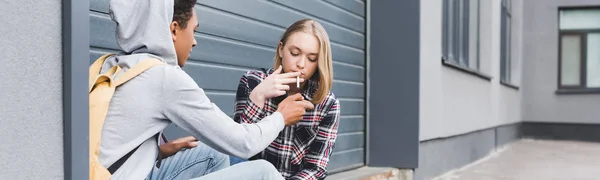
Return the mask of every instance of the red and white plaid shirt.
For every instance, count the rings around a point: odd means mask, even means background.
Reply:
[[[286,126],[277,137],[265,150],[250,159],[263,159],[272,163],[286,179],[324,179],[326,176],[326,169],[337,135],[340,116],[340,105],[334,94],[330,92],[322,103],[315,105],[314,110],[308,110],[301,121],[297,124],[292,126]],[[263,118],[273,113],[277,110],[277,105],[288,95],[285,95],[267,100],[261,109],[249,99],[250,92],[271,73],[274,69],[262,69],[247,72],[241,79],[237,90],[235,107],[234,120],[239,123],[255,123],[259,121]],[[317,89],[318,83],[312,80],[308,80],[302,94],[306,100],[310,101]]]

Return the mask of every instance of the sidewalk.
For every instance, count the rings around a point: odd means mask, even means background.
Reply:
[[[436,178],[438,180],[528,180],[532,179],[557,180],[585,180],[600,179],[600,143],[596,143],[565,141],[529,140],[526,139],[515,142],[491,154],[481,160]]]

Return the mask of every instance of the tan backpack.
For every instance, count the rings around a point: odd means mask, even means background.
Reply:
[[[98,155],[100,143],[102,127],[107,114],[110,102],[116,88],[145,71],[157,65],[164,64],[162,61],[155,59],[144,60],[139,63],[130,69],[121,74],[118,78],[114,79],[115,75],[120,74],[122,69],[118,66],[114,66],[106,72],[102,74],[99,74],[105,60],[113,54],[107,54],[97,59],[90,67],[89,72],[89,155],[89,180],[108,180],[111,176],[111,172],[100,164],[98,160]]]

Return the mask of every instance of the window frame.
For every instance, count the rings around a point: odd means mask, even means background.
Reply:
[[[585,89],[586,79],[587,81],[586,75],[587,59],[586,55],[587,51],[587,41],[585,37],[588,34],[586,33],[571,31],[562,31],[562,29],[559,33],[558,46],[559,47],[558,52],[558,89]],[[580,48],[579,55],[580,53],[579,64],[580,68],[579,73],[579,85],[563,85],[562,80],[562,68],[563,62],[562,58],[563,42],[563,36],[578,36],[580,39]]]
[[[507,84],[512,84],[512,34],[513,23],[512,12],[513,9],[511,0],[501,0],[501,25],[500,58],[500,82]]]
[[[588,39],[588,34],[595,33],[600,33],[600,28],[592,29],[570,29],[564,30],[560,28],[561,20],[560,15],[561,11],[568,10],[575,10],[596,9],[600,10],[600,6],[591,6],[589,7],[559,7],[558,10],[557,22],[558,40],[558,44],[557,48],[558,50],[557,89],[557,93],[565,94],[582,93],[600,93],[600,87],[587,87],[587,55],[588,47],[587,43]],[[562,68],[563,60],[562,58],[563,42],[562,43],[563,36],[572,36],[576,35],[580,37],[580,56],[579,60],[580,65],[579,80],[579,85],[562,85]]]
[[[481,10],[481,4],[483,0],[473,0],[478,1],[476,7],[476,14],[472,15],[471,0],[443,0],[442,17],[442,64],[448,67],[474,75],[487,80],[491,80],[491,77],[481,72],[480,49],[481,40],[480,36],[481,22],[480,14]],[[471,20],[471,16],[477,16],[478,18],[476,24],[476,37],[477,37],[475,49],[470,49],[471,39],[470,34]],[[476,51],[474,57],[470,57],[470,51]],[[449,12],[450,9],[453,12]],[[450,39],[453,42],[449,42]]]
[[[442,11],[442,63],[450,67],[488,79],[492,79],[488,76],[480,73],[480,55],[479,51],[481,38],[479,36],[480,32],[480,20],[479,16],[481,9],[481,0],[443,0]],[[471,27],[471,16],[477,16],[478,18],[476,24],[476,49],[470,49],[471,41],[470,33]],[[476,14],[472,14],[471,1],[477,1]],[[470,57],[471,51],[476,51],[474,57]]]

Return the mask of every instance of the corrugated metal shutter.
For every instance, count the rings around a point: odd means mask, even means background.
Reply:
[[[357,0],[274,0],[270,1],[262,0],[199,0],[196,10],[199,18],[200,25],[199,30],[196,34],[198,45],[194,50],[190,59],[184,68],[206,92],[210,99],[220,107],[226,113],[233,114],[233,104],[238,81],[242,74],[249,70],[264,67],[271,67],[277,42],[287,26],[296,21],[303,18],[312,18],[322,23],[328,32],[331,40],[334,62],[334,81],[332,90],[340,100],[342,109],[338,138],[328,168],[332,172],[364,165],[365,131],[365,40],[365,5],[363,1]],[[94,60],[102,54],[110,52],[116,52],[117,46],[115,40],[115,25],[108,16],[108,0],[91,0],[90,9],[90,40],[91,44],[90,61]],[[172,136],[182,136],[186,134],[175,128],[169,128],[168,133]],[[219,77],[218,81],[214,79],[216,73]]]

